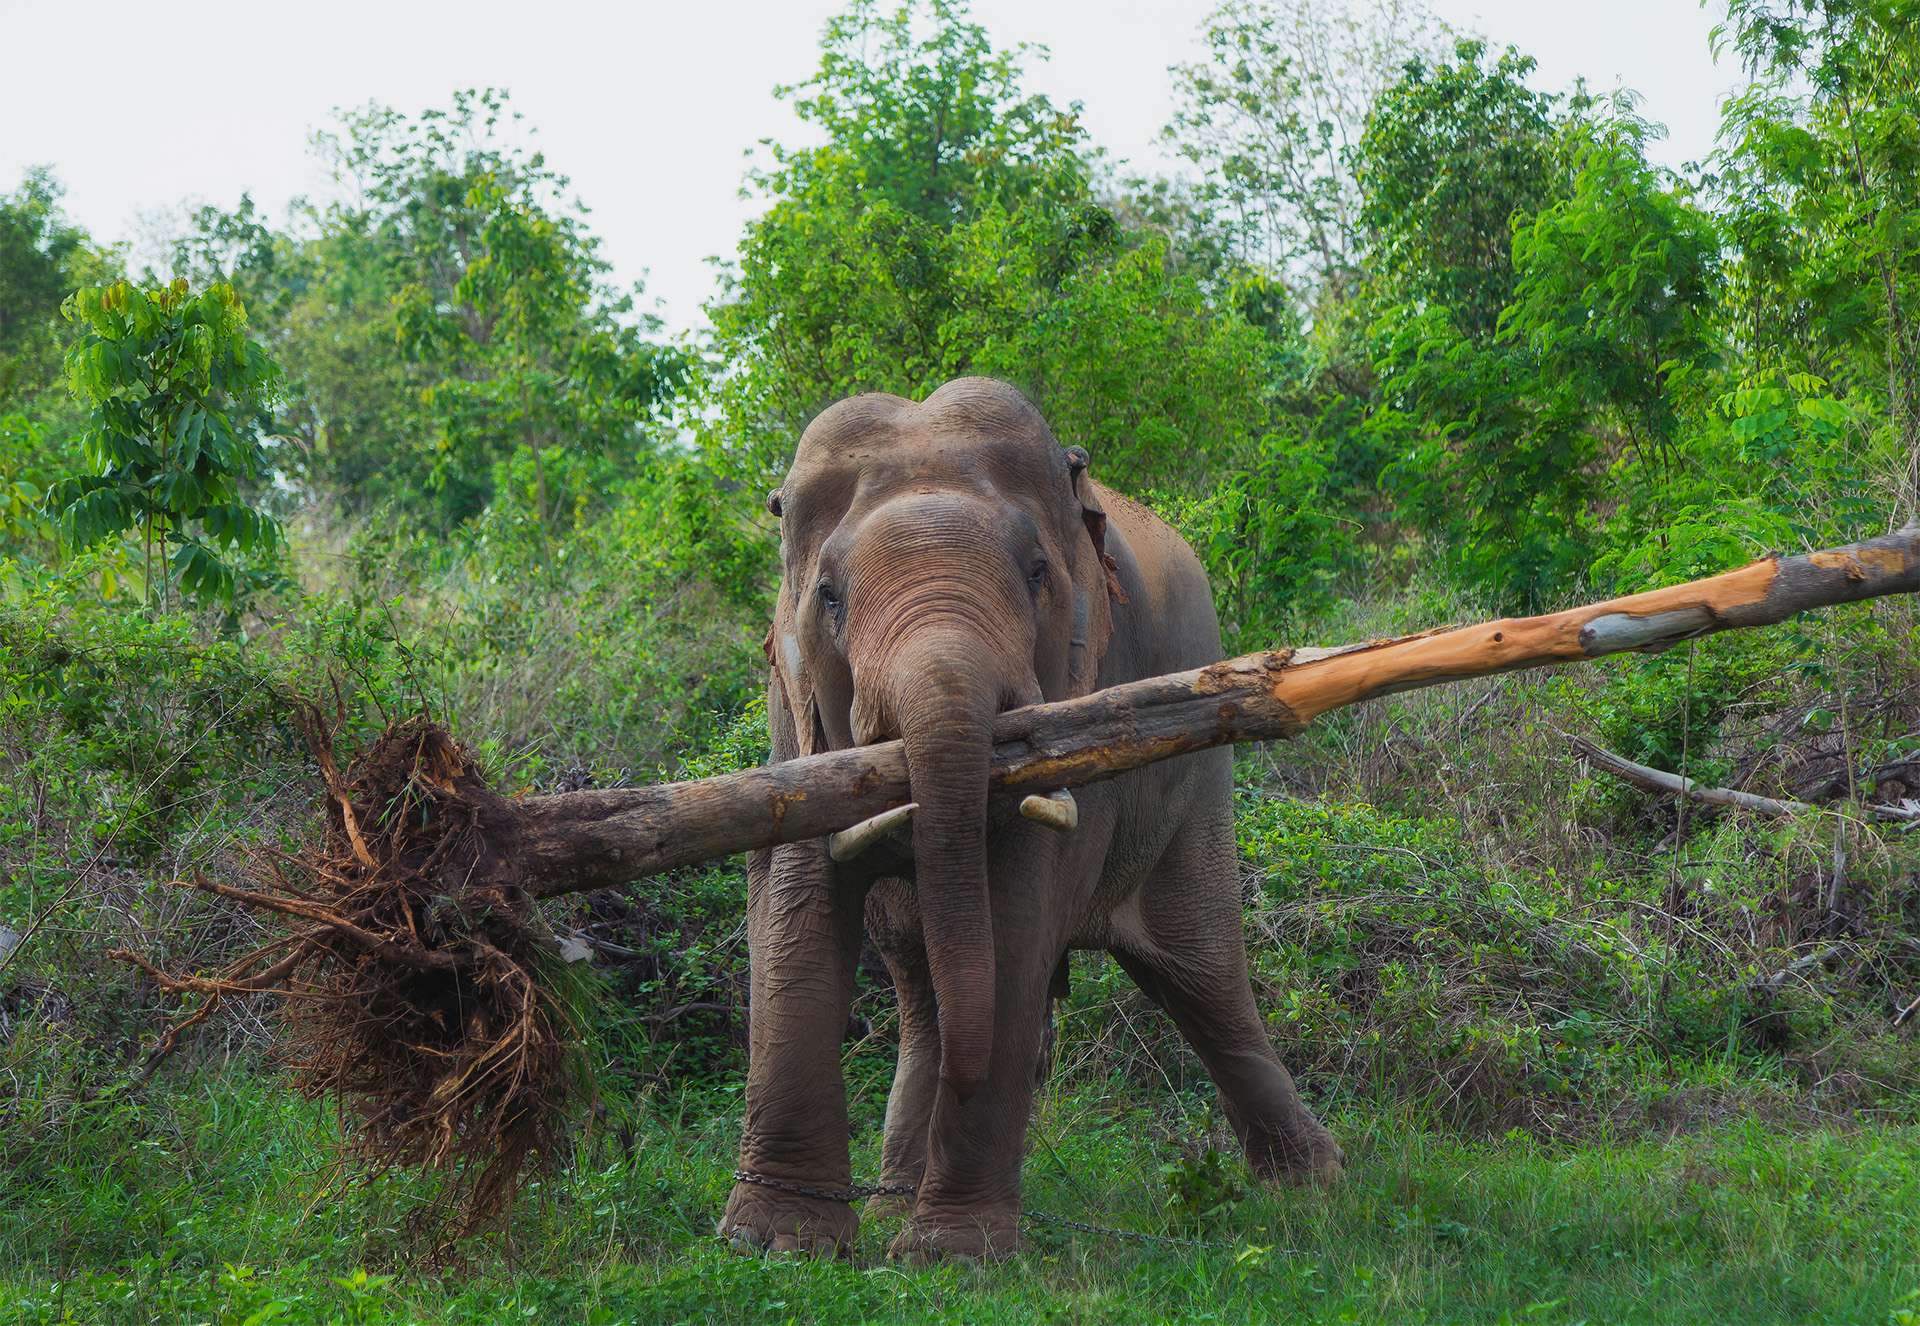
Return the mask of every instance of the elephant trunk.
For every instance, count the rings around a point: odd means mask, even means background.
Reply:
[[[986,1079],[993,1041],[996,964],[986,865],[987,795],[997,690],[992,679],[983,675],[963,642],[920,639],[894,662],[893,676],[900,680],[896,708],[914,797],[920,806],[912,821],[916,890],[938,1012],[942,1078],[964,1102]]]

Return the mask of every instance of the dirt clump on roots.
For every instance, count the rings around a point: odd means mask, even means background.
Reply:
[[[389,729],[341,775],[319,710],[306,707],[301,720],[327,788],[326,828],[321,846],[298,854],[263,851],[254,856],[251,890],[196,879],[179,882],[281,917],[284,933],[212,977],[169,975],[133,952],[115,951],[171,990],[204,998],[162,1038],[150,1067],[224,999],[270,991],[285,995],[280,1054],[303,1095],[332,1099],[341,1113],[349,1158],[374,1175],[396,1166],[438,1171],[446,1178],[425,1222],[458,1237],[500,1224],[527,1170],[554,1160],[563,1127],[579,1095],[567,1014],[543,976],[557,960],[555,942],[514,871],[511,804],[487,786],[467,751],[442,728],[419,717]]]

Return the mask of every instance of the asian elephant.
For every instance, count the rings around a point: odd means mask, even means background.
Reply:
[[[813,420],[768,508],[781,518],[783,579],[767,647],[773,760],[902,738],[916,808],[904,828],[844,862],[820,839],[759,851],[749,860],[750,1057],[739,1171],[720,1228],[739,1245],[780,1250],[845,1250],[858,1228],[854,1208],[831,1195],[850,1184],[849,1125],[839,1056],[864,932],[890,968],[900,1004],[900,1056],[886,1114],[882,1182],[918,1186],[894,1255],[1006,1255],[1017,1247],[1023,1153],[1038,1059],[1069,949],[1105,949],[1174,1020],[1216,1083],[1227,1114],[1257,1173],[1276,1180],[1332,1180],[1344,1161],[1339,1146],[1305,1106],[1268,1040],[1247,977],[1232,816],[1230,750],[1193,753],[1074,791],[1078,827],[1063,831],[988,802],[992,722],[999,711],[1218,661],[1222,643],[1205,573],[1183,540],[1149,511],[1091,481],[1086,451],[1061,448],[1036,408],[1015,388],[986,378],[951,381],[920,403],[877,393],[841,400]]]

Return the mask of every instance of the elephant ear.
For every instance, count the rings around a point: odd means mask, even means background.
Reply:
[[[783,575],[774,618],[763,641],[763,652],[769,665],[773,685],[769,700],[770,711],[776,704],[784,704],[791,719],[791,728],[799,755],[810,755],[829,749],[820,716],[817,695],[801,654],[795,623],[795,601]],[[767,509],[778,517],[781,513],[780,491],[776,489],[768,496]],[[776,748],[775,759],[783,758]]]
[[[1076,445],[1066,450],[1070,481],[1086,538],[1076,541],[1073,557],[1074,616],[1069,669],[1069,687],[1071,695],[1085,695],[1096,688],[1100,666],[1111,636],[1113,607],[1128,601],[1117,576],[1117,565],[1106,549],[1107,517],[1089,473],[1090,457],[1085,449]]]

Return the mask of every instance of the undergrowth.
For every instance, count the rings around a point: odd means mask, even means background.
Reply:
[[[1098,1092],[1045,1092],[1027,1182],[1034,1209],[1145,1233],[1199,1235],[1205,1247],[1145,1243],[1028,1224],[1028,1250],[1009,1266],[902,1269],[881,1256],[892,1222],[869,1221],[847,1262],[738,1258],[710,1235],[732,1166],[738,1101],[728,1092],[667,1092],[620,1104],[620,1124],[581,1144],[569,1170],[527,1194],[510,1234],[470,1245],[458,1265],[422,1272],[402,1230],[420,1184],[405,1176],[343,1189],[330,1169],[331,1120],[262,1079],[183,1078],[162,1098],[103,1097],[54,1133],[38,1167],[0,1169],[0,1321],[22,1323],[282,1323],[783,1321],[1126,1322],[1151,1321],[1907,1321],[1920,1300],[1920,1135],[1913,1128],[1775,1133],[1756,1123],[1730,1124],[1670,1141],[1547,1144],[1520,1136],[1470,1143],[1377,1115],[1334,1115],[1355,1168],[1336,1191],[1263,1191],[1167,1129],[1204,1130],[1204,1104],[1183,1095],[1150,1112]],[[873,1134],[858,1139],[858,1163],[873,1165]]]

